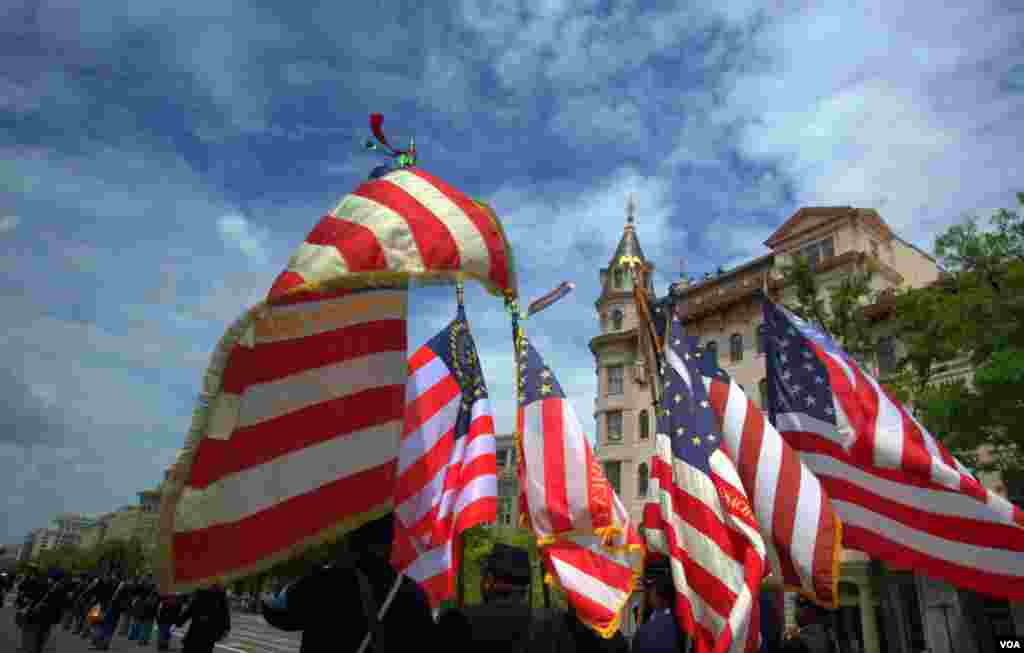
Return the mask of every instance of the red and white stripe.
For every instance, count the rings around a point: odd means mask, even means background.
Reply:
[[[580,533],[562,537],[544,547],[542,551],[546,570],[559,584],[583,621],[605,636],[611,636],[618,629],[621,611],[632,593],[638,573],[642,567],[644,554],[643,543],[636,530],[628,522],[628,516],[618,497],[614,496],[615,523],[621,524],[621,530],[607,537],[592,533]]]
[[[669,557],[676,594],[676,616],[694,642],[694,653],[755,653],[760,644],[758,595],[766,567],[767,549],[736,466],[722,447],[709,456],[710,475],[673,455],[671,438],[667,434],[657,433],[656,450],[651,462],[651,498],[644,508],[644,533],[649,549]],[[666,361],[692,386],[692,379],[686,367],[671,348],[666,348]]]
[[[571,532],[590,532],[613,524],[613,491],[605,478],[570,402],[561,398],[553,397],[539,400],[519,409],[517,415],[519,432],[523,434],[523,468],[528,482],[520,484],[525,497],[531,527],[540,538]]]
[[[275,281],[268,298],[270,302],[311,284],[325,284],[344,277],[357,280],[359,276],[385,272],[411,276],[442,273],[461,273],[477,279],[497,293],[515,292],[516,284],[510,249],[493,212],[441,180],[418,168],[403,168],[362,184],[352,193],[345,196],[334,211],[321,220],[290,259],[287,269]]]
[[[384,289],[361,292],[340,291],[256,308],[236,327],[244,332],[231,347],[222,375],[211,369],[214,389],[205,424],[192,435],[175,469],[176,484],[162,508],[162,535],[171,557],[163,583],[183,592],[218,578],[222,580],[245,575],[268,558],[289,554],[314,541],[325,530],[359,522],[391,508],[396,460],[404,410],[404,383],[406,375],[406,291]]]
[[[608,638],[619,629],[619,617],[642,570],[644,549],[634,525],[629,522],[628,514],[605,477],[569,401],[558,395],[538,399],[517,409],[517,429],[522,438],[522,456],[518,464],[521,509],[529,526],[541,545],[541,553],[548,573],[565,591],[581,622]]]
[[[975,591],[1012,600],[1024,600],[1024,515],[1019,508],[981,485],[913,416],[862,368],[842,353],[827,351],[816,343],[808,343],[827,367],[839,429],[800,413],[779,413],[776,424],[783,437],[799,451],[805,464],[821,479],[844,525],[844,544],[884,560]]]
[[[676,616],[693,639],[695,653],[721,652],[752,653],[758,650],[759,641],[757,597],[765,569],[766,549],[734,465],[720,449],[710,456],[711,476],[707,475],[673,456],[670,437],[658,433],[651,475],[652,500],[644,506],[644,533],[648,548],[669,558],[677,595]]]
[[[722,447],[736,464],[737,475],[752,503],[755,518],[764,537],[772,570],[788,590],[801,592],[822,605],[835,607],[838,597],[838,566],[841,554],[841,526],[830,499],[821,482],[800,459],[800,454],[787,444],[761,411],[734,381],[705,376],[704,381],[713,410],[722,419]]]
[[[453,552],[453,541],[463,530],[478,524],[495,522],[497,507],[497,468],[494,424],[487,398],[473,401],[468,433],[457,436],[455,427],[463,396],[455,376],[442,359],[424,345],[410,359],[406,395],[406,417],[399,450],[398,479],[395,485],[395,512],[400,533],[397,538],[408,538],[403,545],[395,548],[393,559],[395,566],[421,584],[435,606],[454,595],[454,570],[458,567]]]

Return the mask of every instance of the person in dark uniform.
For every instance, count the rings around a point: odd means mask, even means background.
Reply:
[[[262,607],[263,616],[269,624],[284,631],[302,631],[300,653],[319,653],[327,651],[359,651],[370,627],[370,639],[363,653],[408,650],[411,641],[424,650],[433,650],[436,630],[427,596],[417,583],[410,578],[398,575],[389,562],[393,531],[391,515],[365,525],[350,534],[338,549],[333,562],[298,580],[269,603],[264,601]],[[386,603],[387,608],[379,622],[377,618]]]
[[[230,609],[224,588],[218,584],[211,587],[197,590],[185,610],[179,615],[177,625],[182,626],[187,622],[191,622],[183,641],[182,653],[212,653],[215,644],[226,636],[231,629]]]
[[[676,598],[669,562],[664,559],[656,559],[646,565],[643,581],[646,604],[649,610],[649,619],[639,627],[633,641],[633,653],[676,653],[689,650],[689,641],[679,625],[674,609]]]
[[[478,647],[492,653],[516,652],[545,653],[627,653],[628,643],[620,631],[610,638],[604,638],[583,623],[571,608],[567,611],[532,608],[529,598],[532,581],[529,554],[525,549],[496,543],[483,565],[481,580],[482,604],[444,613],[439,623],[439,636],[449,646],[460,648]]]
[[[444,612],[439,621],[439,637],[455,648],[478,647],[491,653],[518,652],[528,650],[529,639],[537,618],[528,601],[531,579],[531,567],[527,550],[495,542],[491,553],[483,562],[480,584],[482,604]]]
[[[781,650],[785,653],[834,653],[838,651],[832,626],[833,613],[816,605],[812,601],[801,595],[796,598],[796,620],[799,627],[795,633],[784,640]]]
[[[180,598],[176,595],[166,595],[161,597],[156,619],[157,623],[157,630],[158,634],[156,647],[158,651],[168,651],[170,647],[171,628],[177,621],[182,607]]]

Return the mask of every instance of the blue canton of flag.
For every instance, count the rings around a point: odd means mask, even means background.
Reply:
[[[519,378],[520,390],[520,406],[524,407],[538,400],[552,398],[565,399],[565,395],[559,383],[531,343],[524,339],[524,346],[520,354]]]
[[[436,354],[452,372],[459,386],[462,399],[454,429],[454,436],[458,438],[468,433],[472,418],[472,406],[476,401],[489,398],[479,359],[466,317],[464,308],[460,306],[454,319],[447,328],[437,334],[427,342],[426,346]]]
[[[684,335],[681,320],[674,314],[668,323],[661,372],[662,384],[655,454],[651,461],[653,497],[644,508],[645,535],[651,550],[662,552],[671,557],[677,620],[694,642],[695,653],[730,652],[739,653],[754,650],[759,640],[759,630],[754,602],[765,568],[765,545],[755,525],[750,505],[734,464],[721,446],[721,430],[706,389],[698,361],[705,356],[696,349],[696,339]]]
[[[682,326],[680,320],[673,320],[667,345],[683,363],[687,379],[672,365],[666,365],[663,369],[664,390],[661,413],[658,420],[660,432],[667,434],[671,438],[673,455],[705,473],[710,473],[708,458],[719,447],[720,435],[718,420],[712,410],[697,362],[702,355],[693,349],[697,338],[682,335]]]
[[[837,424],[832,394],[825,365],[811,349],[808,341],[814,342],[824,350],[850,363],[830,338],[787,310],[768,301],[765,305],[765,342],[768,390],[768,411],[772,422],[776,424],[778,415],[788,413],[801,413],[833,426]]]

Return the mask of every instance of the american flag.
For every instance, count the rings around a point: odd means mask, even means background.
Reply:
[[[328,533],[340,534],[391,510],[400,437],[403,429],[406,372],[406,283],[413,278],[425,281],[467,277],[477,279],[493,293],[515,297],[516,285],[511,251],[494,211],[420,168],[404,168],[360,185],[311,231],[274,283],[265,302],[248,311],[221,339],[204,379],[204,402],[195,412],[186,443],[161,502],[162,591],[182,591],[250,574],[317,544]]]
[[[527,523],[538,538],[546,570],[564,589],[580,620],[605,637],[613,635],[619,627],[619,618],[642,568],[643,545],[624,507],[605,477],[571,405],[554,375],[525,337],[519,335],[519,408],[517,412],[517,429],[521,436],[522,455],[519,465],[521,499]]]
[[[722,446],[735,465],[745,491],[750,498],[759,529],[764,537],[771,568],[788,590],[799,591],[821,605],[832,607],[836,606],[841,552],[841,525],[829,498],[820,482],[801,461],[798,453],[784,441],[760,409],[751,402],[741,387],[722,370],[713,356],[694,356],[702,374],[712,407],[720,421],[723,439]],[[646,308],[645,321],[651,342],[663,341],[668,316],[674,313],[670,300],[653,301],[642,291],[636,295],[637,305]],[[698,338],[687,336],[692,347],[697,348]]]
[[[289,293],[343,284],[366,285],[367,280],[393,282],[410,277],[425,279],[463,275],[477,279],[495,294],[515,294],[516,283],[511,251],[498,220],[488,206],[468,197],[442,180],[419,168],[412,167],[397,170],[362,184],[353,192],[345,196],[331,214],[324,216],[289,260],[288,268],[278,276],[269,294],[271,302]]]
[[[665,366],[661,374],[664,384],[659,409],[656,448],[651,471],[653,498],[644,509],[644,533],[650,549],[669,556],[676,593],[676,617],[694,642],[696,653],[757,651],[760,642],[757,598],[766,567],[766,549],[735,465],[721,447],[722,437],[695,360],[700,353],[692,350],[692,342],[684,337],[679,316],[673,316],[666,335]]]
[[[713,356],[703,355],[697,358],[712,407],[721,422],[723,447],[735,464],[744,488],[752,501],[756,520],[765,539],[772,569],[788,591],[799,591],[821,605],[832,608],[837,607],[842,528],[834,507],[821,482],[800,459],[800,454],[787,444],[761,411],[747,396],[741,387],[718,366]]]
[[[478,524],[496,521],[497,485],[496,446],[493,419],[480,363],[464,312],[460,306],[456,319],[418,350],[410,359],[407,385],[405,425],[400,445],[398,479],[395,486],[396,538],[392,561],[395,567],[421,584],[435,606],[454,595],[455,570],[459,564],[452,544],[464,530]]]
[[[399,438],[402,432],[406,370],[406,291],[400,288],[290,296],[277,305],[257,305],[230,328],[215,352],[206,383],[209,404],[197,413],[186,445],[175,466],[161,507],[162,585],[164,593],[187,591],[213,582],[242,577],[315,544],[323,532],[357,525],[391,510]]]
[[[1024,600],[1024,517],[1020,509],[987,489],[928,432],[917,420],[829,336],[784,308],[765,301],[770,416],[783,437],[800,452],[805,463],[823,482],[843,523],[843,544],[890,563],[975,591],[1012,600]]]

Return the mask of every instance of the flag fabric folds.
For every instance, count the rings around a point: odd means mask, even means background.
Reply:
[[[821,479],[843,523],[845,545],[885,561],[975,591],[1012,600],[1024,600],[1024,521],[1021,510],[986,488],[929,433],[895,398],[827,335],[784,308],[767,301],[764,306],[770,416],[781,434],[799,452],[806,465]]]
[[[736,466],[739,477],[751,501],[760,531],[765,538],[772,569],[787,590],[798,591],[825,607],[837,608],[842,528],[834,507],[821,482],[800,459],[800,454],[787,444],[761,411],[747,396],[741,387],[720,368],[712,356],[703,355],[696,357],[712,407],[720,421],[722,432],[722,446]]]
[[[681,321],[674,315],[668,325],[664,354],[663,383],[651,476],[652,497],[644,509],[644,534],[650,549],[669,557],[676,594],[676,617],[693,641],[695,653],[756,652],[760,643],[757,597],[766,568],[766,548],[735,465],[722,446],[722,439],[689,341],[683,336]]]
[[[285,299],[277,305],[260,304],[235,323],[220,341],[206,376],[203,405],[196,411],[186,445],[174,468],[161,507],[161,584],[165,591],[184,591],[245,576],[321,541],[325,536],[346,531],[391,510],[399,438],[402,432],[406,370],[406,290],[382,289],[359,291],[341,290]]]
[[[620,614],[642,569],[643,545],[624,507],[606,479],[572,407],[555,376],[525,336],[518,337],[519,407],[517,413],[517,429],[520,439],[519,481],[524,519],[537,537],[549,582],[556,582],[563,588],[579,619],[604,637],[611,637],[618,630]]]
[[[496,444],[494,425],[480,363],[464,312],[460,306],[456,319],[410,357],[406,394],[405,424],[401,439],[395,495],[396,533],[392,559],[394,567],[417,581],[425,590],[435,608],[443,601],[454,596],[455,571],[459,563],[454,542],[463,531],[475,525],[496,522],[497,492]]]
[[[450,280],[467,276],[477,279],[494,294],[516,296],[516,280],[511,250],[496,215],[487,205],[472,199],[442,180],[419,168],[409,167],[392,171],[379,178],[365,182],[343,198],[334,211],[323,217],[290,259],[286,270],[281,273],[271,288],[268,300],[273,301],[290,293],[341,285],[364,286],[370,283],[398,284],[412,278],[425,283],[434,278]]]
[[[841,524],[826,492],[819,481],[801,461],[799,454],[786,443],[758,407],[753,404],[742,389],[717,364],[713,356],[695,355],[712,408],[717,416],[722,430],[722,446],[736,466],[742,484],[751,502],[759,529],[764,538],[771,569],[788,590],[800,592],[822,606],[836,607],[841,553]],[[636,288],[634,293],[649,340],[657,351],[664,339],[668,317],[674,313],[670,298],[653,301],[642,288]],[[699,339],[686,335],[690,348],[697,349]],[[656,352],[652,361],[663,361],[663,357]]]

